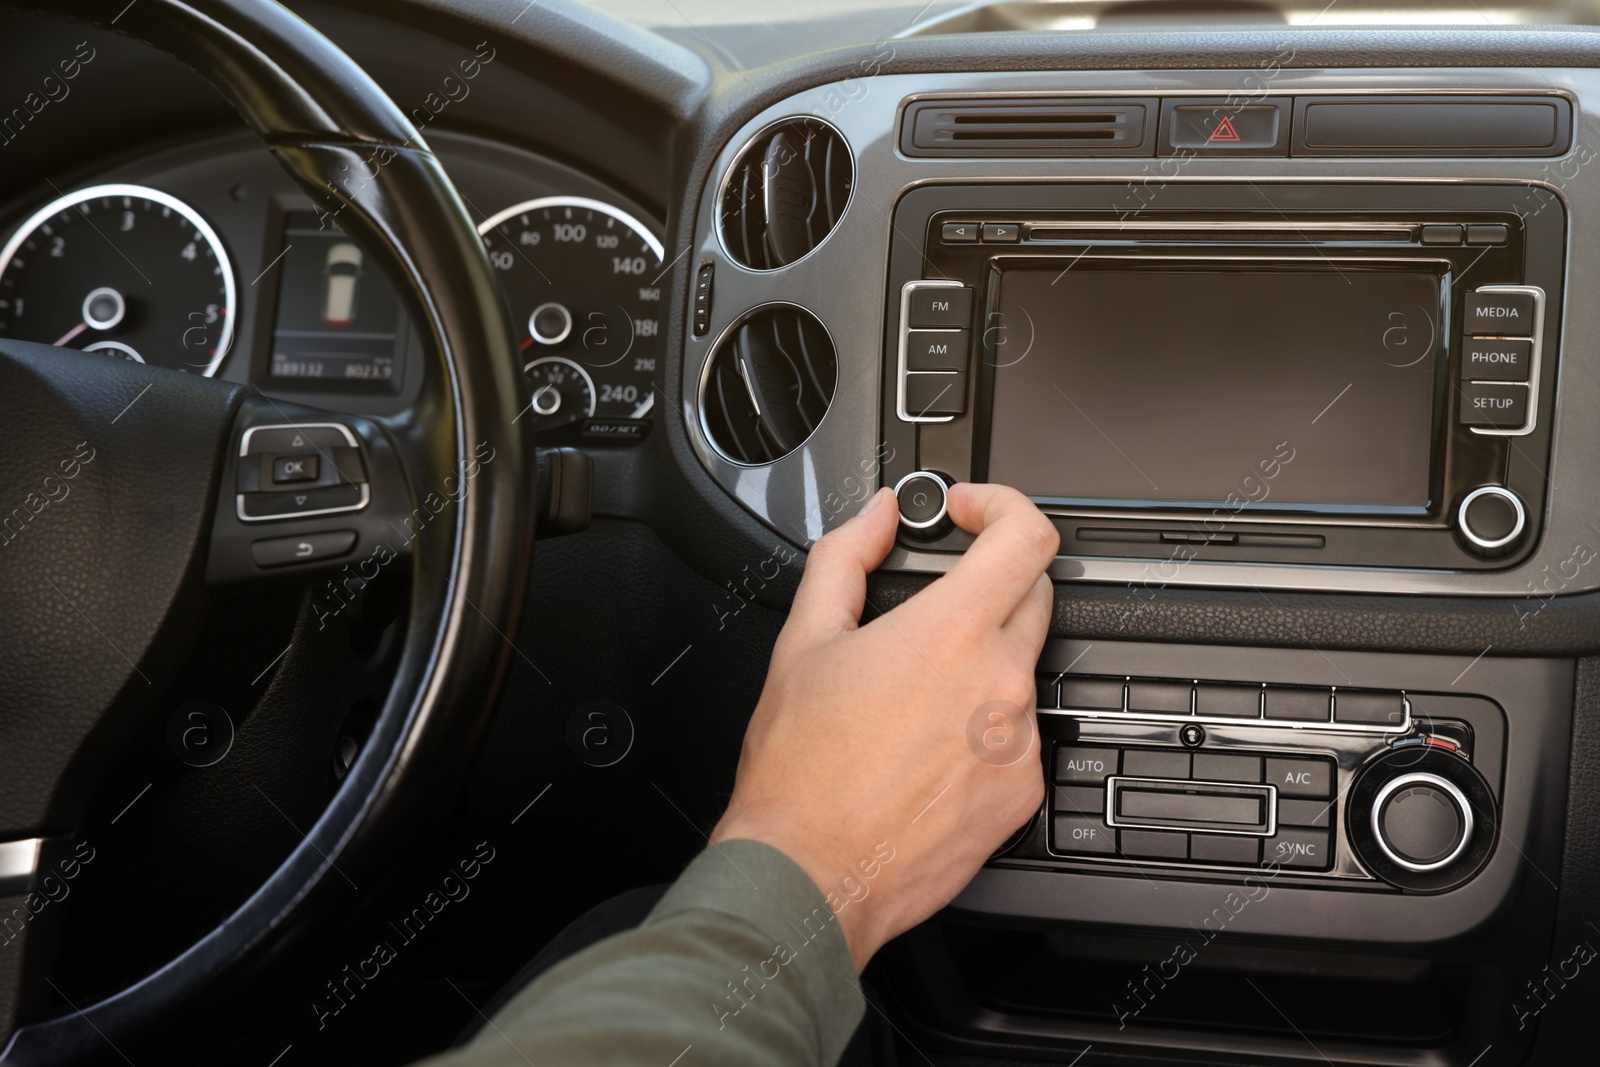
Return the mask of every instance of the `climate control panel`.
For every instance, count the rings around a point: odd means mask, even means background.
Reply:
[[[1431,895],[1461,886],[1480,872],[1495,850],[1498,822],[1496,787],[1473,763],[1482,730],[1497,736],[1481,739],[1495,753],[1501,743],[1496,722],[1415,714],[1412,695],[1402,690],[1253,683],[1241,680],[1062,675],[1039,676],[1038,717],[1047,797],[1036,820],[999,858],[1011,861],[1173,876],[1241,877],[1264,870],[1342,885]]]

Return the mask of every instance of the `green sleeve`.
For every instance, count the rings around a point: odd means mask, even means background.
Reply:
[[[810,877],[781,851],[757,842],[739,839],[712,846],[694,860],[640,927],[611,937],[559,963],[514,997],[466,1047],[426,1062],[432,1067],[673,1067],[833,1067],[863,1015],[864,1003],[846,941],[823,895]]]

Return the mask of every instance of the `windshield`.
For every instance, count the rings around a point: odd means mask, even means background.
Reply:
[[[949,0],[590,0],[590,6],[647,28],[715,51],[731,68],[742,69],[825,49],[901,37],[1003,31],[1116,32],[1267,26],[1287,27],[1416,26],[1577,25],[1600,25],[1600,0],[1329,0],[1003,0],[978,4]]]

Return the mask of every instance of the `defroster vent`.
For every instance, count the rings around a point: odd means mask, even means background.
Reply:
[[[723,336],[709,359],[700,397],[703,427],[709,440],[724,457],[742,464],[757,465],[772,462],[798,449],[817,427],[831,403],[837,383],[837,360],[834,346],[824,327],[810,312],[791,304],[770,304],[751,311]]]
[[[847,208],[853,179],[853,163],[845,140],[832,126],[813,118],[790,118],[765,129],[737,157],[726,178],[719,208],[719,223],[728,255],[746,267],[768,271],[791,264],[813,250],[830,234]]]

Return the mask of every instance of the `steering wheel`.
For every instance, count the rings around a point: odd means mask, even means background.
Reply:
[[[24,1065],[70,1062],[142,1030],[207,989],[277,954],[349,903],[349,887],[391,862],[396,835],[461,777],[506,668],[532,547],[531,449],[516,423],[521,392],[510,326],[485,249],[451,183],[413,125],[367,74],[315,29],[268,0],[22,0],[10,6],[92,22],[169,52],[215,85],[318,206],[379,263],[402,296],[428,353],[422,393],[411,411],[387,420],[313,411],[273,401],[236,384],[60,348],[0,339],[0,689],[0,895],[7,909],[36,897],[57,856],[66,864],[92,788],[136,729],[168,713],[165,685],[196,639],[204,608],[216,589],[260,571],[257,543],[337,528],[358,534],[357,560],[382,541],[392,554],[375,565],[410,568],[411,589],[394,679],[363,747],[321,817],[253,895],[187,950],[124,990],[12,1031],[3,1060]],[[266,492],[274,455],[316,454],[337,513],[294,514],[291,495]],[[0,955],[0,997],[50,968],[13,942]],[[315,575],[318,562],[290,559],[285,567]]]

